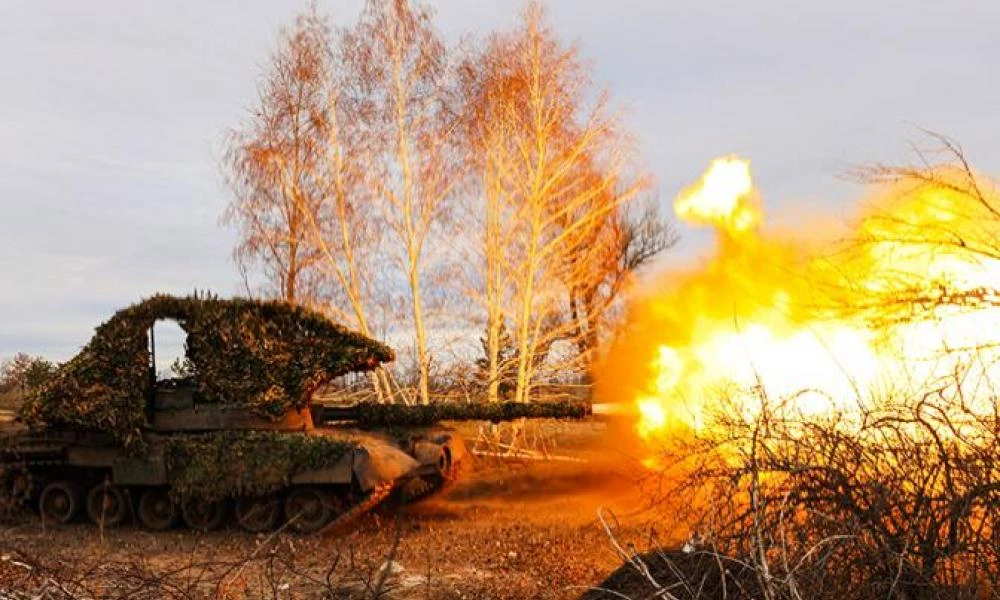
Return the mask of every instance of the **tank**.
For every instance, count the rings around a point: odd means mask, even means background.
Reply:
[[[329,321],[321,314],[284,303],[193,296],[184,298],[158,295],[123,310],[101,325],[79,354],[59,368],[52,379],[26,401],[19,414],[20,429],[7,434],[0,451],[7,497],[36,503],[43,520],[65,524],[81,516],[108,528],[133,518],[150,530],[164,530],[180,522],[197,530],[211,530],[232,519],[243,529],[254,533],[275,528],[284,521],[290,529],[310,534],[362,515],[409,482],[426,474],[417,458],[377,436],[345,436],[330,428],[313,427],[309,402],[315,391],[343,373],[370,370],[394,358],[390,348]],[[163,319],[176,321],[186,334],[187,377],[156,381],[153,324]]]
[[[587,411],[577,406],[530,408],[502,405],[438,405],[411,407],[362,403],[348,407],[313,406],[314,393],[345,373],[371,370],[395,357],[389,347],[335,324],[317,312],[283,302],[158,295],[122,310],[97,328],[91,341],[25,402],[18,416],[19,426],[0,442],[0,483],[8,500],[36,506],[44,522],[66,523],[83,518],[106,528],[133,520],[155,532],[181,524],[200,531],[216,529],[231,521],[247,532],[263,532],[282,526],[306,534],[338,528],[391,498],[410,503],[427,497],[456,479],[470,457],[460,437],[436,425],[438,421],[488,418],[495,420],[525,416],[580,416]],[[185,376],[157,380],[153,325],[162,320],[176,321],[185,334]]]

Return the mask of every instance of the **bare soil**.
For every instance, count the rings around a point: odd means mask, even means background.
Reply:
[[[610,509],[621,519],[620,538],[639,542],[653,535],[635,480],[636,470],[601,425],[561,425],[543,436],[552,451],[584,462],[481,459],[444,493],[408,507],[386,506],[360,520],[351,530],[331,535],[304,537],[283,532],[254,536],[230,529],[205,535],[182,530],[154,534],[129,526],[105,532],[86,524],[46,528],[34,517],[0,529],[0,598],[43,597],[218,598],[482,598],[486,599],[577,598],[622,564],[597,516],[599,507]]]

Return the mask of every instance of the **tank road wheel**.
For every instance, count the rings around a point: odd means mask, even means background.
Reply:
[[[143,526],[154,531],[161,531],[166,530],[173,526],[177,519],[179,512],[177,505],[171,498],[167,489],[163,488],[148,488],[141,494],[138,506],[138,517]]]
[[[340,499],[331,492],[320,487],[304,486],[292,488],[284,500],[284,512],[290,528],[298,533],[307,534],[321,530],[337,513],[342,512],[343,507]]]
[[[194,530],[205,532],[215,530],[222,526],[226,516],[226,504],[223,499],[211,501],[200,498],[190,498],[183,501],[181,505],[181,517],[185,525]]]
[[[280,520],[282,507],[281,502],[276,494],[267,494],[262,496],[245,497],[237,500],[234,510],[237,522],[243,530],[253,533],[258,533],[274,529]]]
[[[60,524],[67,524],[78,514],[81,504],[79,487],[70,481],[61,480],[50,483],[44,488],[40,496],[39,505],[40,512],[44,521],[50,521]]]
[[[87,515],[93,523],[105,527],[115,527],[125,522],[130,515],[130,507],[129,502],[123,490],[119,487],[107,482],[103,482],[93,487],[88,494],[86,504]]]

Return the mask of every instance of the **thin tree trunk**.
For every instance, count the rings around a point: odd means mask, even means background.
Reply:
[[[515,392],[515,401],[520,402],[528,401],[529,386],[532,375],[532,357],[535,347],[535,338],[532,331],[532,323],[536,273],[538,266],[538,244],[540,233],[540,218],[537,200],[532,205],[532,228],[527,253],[527,261],[524,285],[522,291],[520,313],[518,328],[518,367]]]
[[[532,39],[531,58],[531,106],[533,121],[535,154],[533,164],[529,164],[531,175],[531,186],[529,200],[531,223],[531,230],[526,257],[527,261],[524,286],[522,298],[518,337],[519,350],[515,400],[519,402],[527,402],[531,378],[532,355],[535,347],[535,340],[531,332],[535,287],[535,280],[539,266],[539,246],[542,224],[544,217],[541,208],[544,201],[543,176],[546,166],[546,152],[547,138],[543,116],[544,103],[542,95],[540,76],[540,49],[537,44],[537,40]]]
[[[501,270],[503,249],[500,236],[501,209],[499,188],[487,183],[486,230],[485,244],[486,266],[487,342],[488,381],[487,396],[488,402],[498,402],[500,385],[500,333],[503,320],[501,280],[502,276]]]
[[[397,45],[393,63],[395,89],[397,148],[398,161],[402,172],[403,198],[402,199],[404,236],[407,252],[407,280],[410,287],[415,338],[417,347],[419,376],[418,391],[421,404],[429,404],[429,363],[427,351],[419,270],[421,259],[421,250],[418,246],[417,239],[418,235],[414,225],[414,185],[406,120],[407,93],[403,81],[403,67],[399,49]]]

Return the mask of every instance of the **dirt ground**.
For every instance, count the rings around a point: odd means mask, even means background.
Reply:
[[[196,597],[337,598],[468,598],[501,599],[578,597],[622,564],[597,515],[600,507],[613,511],[620,521],[619,541],[644,545],[656,535],[636,484],[635,463],[612,442],[615,436],[599,423],[573,424],[554,424],[540,436],[552,452],[575,461],[506,460],[482,457],[446,493],[406,507],[386,506],[359,521],[352,530],[331,535],[305,537],[284,533],[254,536],[231,529],[207,534],[178,530],[155,535],[132,527],[103,531],[86,524],[44,529],[35,518],[0,529],[0,598],[62,597],[192,598]],[[462,432],[472,438],[475,431]]]

